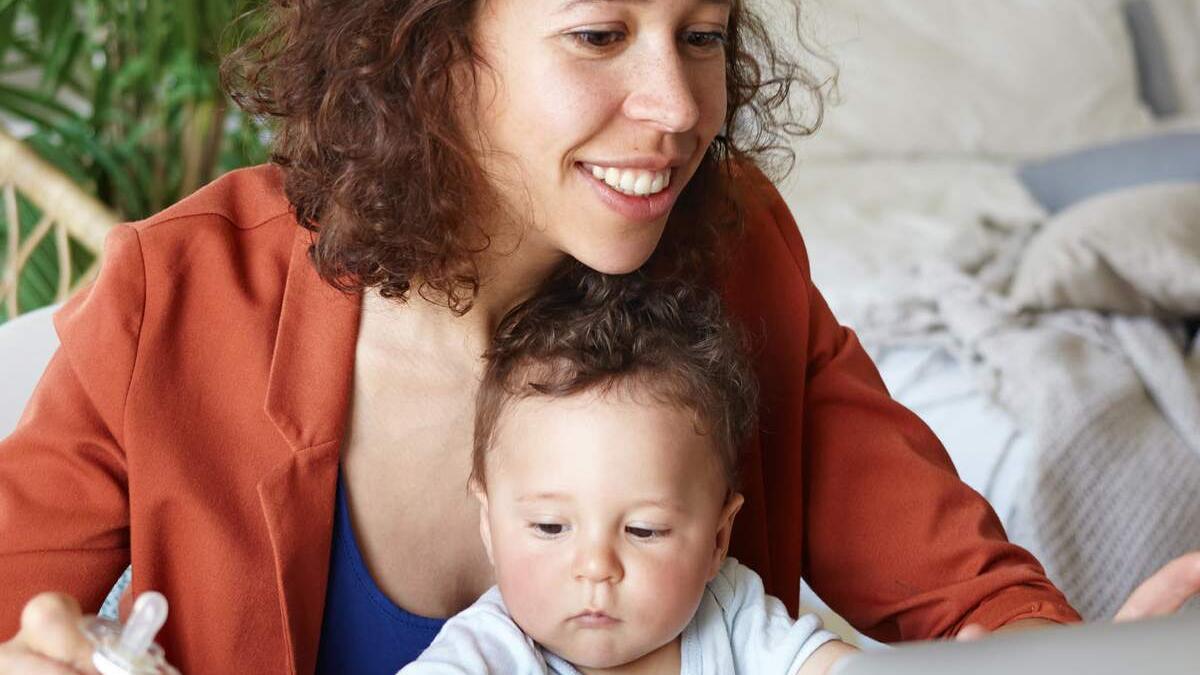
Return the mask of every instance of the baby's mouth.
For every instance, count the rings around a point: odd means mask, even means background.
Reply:
[[[597,610],[586,610],[573,616],[570,620],[590,627],[598,627],[609,626],[618,623],[620,620],[603,611]]]

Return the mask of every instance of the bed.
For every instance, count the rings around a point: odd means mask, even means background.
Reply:
[[[997,0],[812,0],[803,11],[801,33],[827,57],[806,62],[825,80],[832,105],[818,134],[793,142],[798,164],[780,185],[808,245],[814,280],[842,322],[859,333],[894,396],[918,413],[942,439],[961,477],[990,501],[1014,540],[1038,554],[1051,577],[1089,620],[1110,616],[1134,585],[1169,558],[1200,547],[1200,397],[1200,346],[1195,338],[1200,296],[1200,0]],[[806,587],[803,601],[820,604]]]

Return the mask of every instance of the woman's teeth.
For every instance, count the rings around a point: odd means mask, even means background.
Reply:
[[[660,171],[651,171],[636,169],[623,169],[585,164],[585,168],[589,169],[594,177],[601,180],[614,189],[628,195],[645,196],[657,194],[670,185],[671,168]]]

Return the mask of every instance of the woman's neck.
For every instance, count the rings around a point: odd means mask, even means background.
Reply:
[[[396,344],[423,345],[439,352],[465,350],[466,357],[477,358],[485,351],[499,322],[508,311],[531,296],[566,255],[556,249],[536,247],[527,241],[512,247],[491,246],[478,257],[479,291],[473,300],[471,310],[461,316],[450,310],[444,301],[436,295],[426,298],[416,291],[422,285],[419,279],[413,280],[412,289],[404,303],[396,302],[381,298],[375,290],[368,291],[364,300],[364,312],[370,312]]]

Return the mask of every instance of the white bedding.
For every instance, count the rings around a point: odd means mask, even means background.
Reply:
[[[979,389],[977,382],[950,349],[924,339],[899,347],[876,318],[905,296],[918,268],[943,259],[969,263],[996,235],[1031,227],[1046,215],[1017,179],[1012,164],[982,160],[887,160],[810,162],[798,166],[779,186],[805,238],[815,282],[841,321],[860,332],[893,396],[919,415],[945,445],[963,481],[987,498],[1004,522],[1011,515],[1025,465],[1033,455],[1032,441],[1018,430],[1009,415]],[[875,339],[887,335],[890,347]]]
[[[1049,218],[1017,182],[1012,167],[983,161],[877,160],[834,164],[811,163],[796,171],[782,187],[808,245],[814,279],[844,323],[858,330],[894,396],[924,419],[944,443],[962,478],[989,500],[1016,541],[1034,550],[1077,607],[1091,620],[1109,615],[1135,584],[1171,558],[1194,547],[1200,516],[1180,503],[1180,495],[1193,493],[1200,474],[1187,450],[1188,439],[1198,438],[1193,411],[1171,416],[1173,409],[1195,410],[1199,399],[1188,385],[1161,396],[1150,386],[1163,378],[1162,368],[1136,370],[1127,363],[1139,349],[1158,363],[1179,349],[1145,348],[1145,340],[1118,344],[1111,337],[1124,319],[1082,316],[1078,309],[1022,317],[1004,293],[1018,260],[1028,254],[1032,224],[1061,227],[1060,218]],[[1113,473],[1086,471],[1092,460],[1113,463],[1115,457],[1134,465]],[[1148,219],[1136,224],[1145,231],[1126,245],[1154,246]],[[1145,526],[1147,512],[1154,522],[1169,523],[1164,533]],[[1167,331],[1149,318],[1144,320],[1158,334]],[[1099,429],[1092,438],[1077,430]],[[1061,264],[1078,264],[1069,256]]]
[[[967,259],[989,233],[985,220],[1003,228],[1026,228],[1044,216],[1044,211],[1018,182],[1011,164],[981,160],[885,160],[801,163],[781,183],[780,190],[789,205],[808,246],[814,280],[843,322],[857,328],[868,305],[885,303],[898,283],[903,283],[917,264],[940,258]]]

